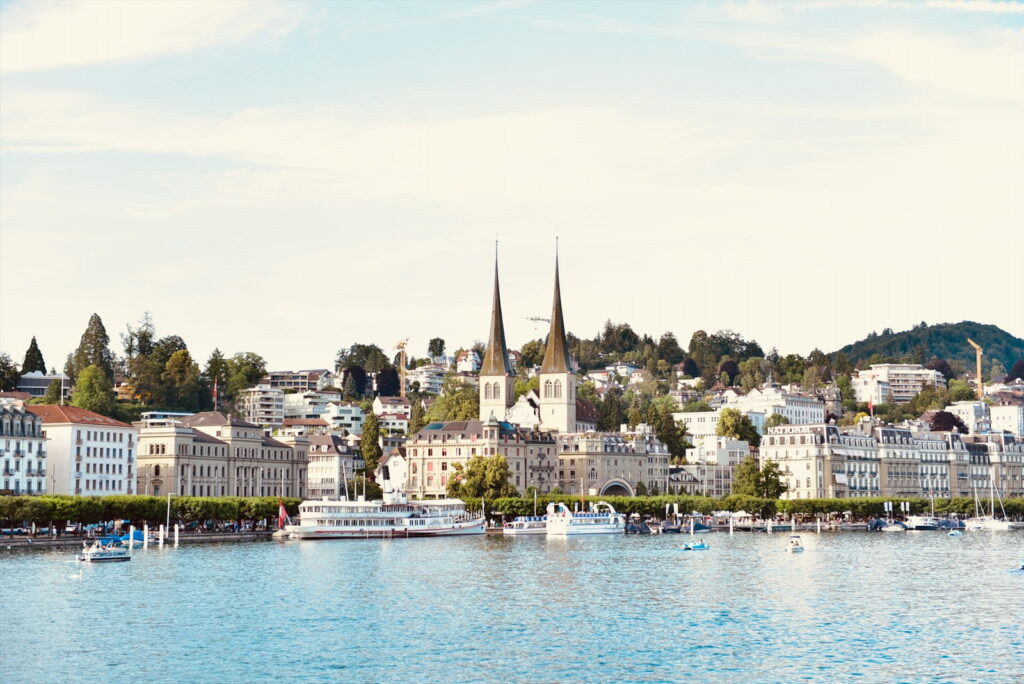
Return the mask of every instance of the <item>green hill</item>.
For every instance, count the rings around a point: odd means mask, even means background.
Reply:
[[[874,354],[892,358],[919,361],[923,355],[925,361],[932,357],[939,357],[948,361],[959,360],[968,368],[973,368],[975,353],[966,340],[969,336],[984,348],[986,374],[992,358],[998,358],[1006,369],[1010,369],[1017,360],[1024,359],[1024,339],[1015,337],[994,325],[965,321],[957,323],[945,323],[933,325],[921,324],[910,330],[898,332],[887,329],[880,334],[873,333],[864,339],[839,349],[853,362],[869,359]]]

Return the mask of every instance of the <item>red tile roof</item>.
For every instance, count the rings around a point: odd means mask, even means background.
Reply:
[[[132,427],[131,425],[116,420],[87,410],[71,406],[51,405],[29,405],[27,409],[41,418],[44,424],[56,424],[69,423],[117,427]]]

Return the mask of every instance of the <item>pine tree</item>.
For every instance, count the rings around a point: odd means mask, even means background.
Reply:
[[[362,456],[365,463],[365,471],[368,475],[372,475],[378,464],[382,451],[379,441],[380,431],[379,422],[376,415],[371,411],[367,416],[363,425],[360,443]]]
[[[33,336],[29,347],[26,352],[21,370],[22,374],[37,371],[44,374],[46,373],[46,366],[42,355],[37,343],[35,336]]]
[[[78,378],[72,397],[72,405],[81,408],[109,417],[113,412],[115,405],[115,397],[108,380],[101,366],[94,364],[83,369]]]
[[[106,378],[108,387],[112,387],[114,378],[113,367],[113,355],[109,348],[109,337],[99,315],[94,313],[90,318],[86,329],[81,338],[78,348],[69,357],[64,371],[75,384],[80,373],[90,366],[96,365]]]
[[[414,435],[422,429],[426,424],[425,413],[422,402],[419,400],[414,400],[411,412],[408,431],[408,435]]]

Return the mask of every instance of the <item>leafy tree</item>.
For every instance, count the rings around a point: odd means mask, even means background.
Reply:
[[[79,374],[89,367],[95,365],[100,369],[108,384],[112,388],[114,376],[113,365],[114,357],[109,348],[109,337],[99,315],[94,313],[90,318],[77,348],[69,357],[65,367],[65,372],[73,383],[77,383]]]
[[[663,360],[672,365],[682,362],[685,357],[685,353],[681,348],[675,336],[672,332],[665,332],[658,342],[657,353],[658,358]]]
[[[355,398],[363,396],[366,392],[368,381],[367,374],[363,367],[356,365],[345,368],[342,372],[343,382],[343,386],[346,390],[346,396]],[[348,394],[349,384],[350,379],[355,390],[350,394]]]
[[[24,360],[21,366],[21,373],[24,374],[36,371],[46,374],[46,365],[41,352],[38,346],[35,335],[31,340],[30,345],[25,354]]]
[[[109,417],[113,412],[115,404],[115,397],[107,377],[103,369],[97,365],[92,365],[83,369],[75,386],[72,397],[72,405],[81,408]]]
[[[442,421],[475,420],[479,415],[479,395],[476,388],[455,376],[449,376],[444,383],[442,392],[427,412],[426,416],[429,422]],[[495,416],[501,421],[505,416]]]
[[[445,340],[438,337],[430,339],[428,346],[428,354],[431,359],[438,357],[443,356],[446,347]]]
[[[539,376],[535,375],[528,379],[517,379],[514,386],[515,398],[517,399],[521,396],[528,394],[531,390],[539,393]],[[593,384],[591,383],[591,389],[593,388]]]
[[[635,486],[634,489],[636,496],[645,496],[649,493],[646,484],[642,481],[638,481]]]
[[[17,365],[7,353],[0,352],[0,391],[12,391],[16,389],[20,380],[20,373]]]
[[[357,366],[370,373],[375,373],[389,365],[389,360],[382,350],[376,344],[366,344],[356,343],[347,348],[340,348],[337,354],[335,367],[338,372]]]
[[[700,376],[700,370],[693,358],[686,358],[683,363],[683,370],[682,368],[683,375],[693,378]]]
[[[532,340],[525,343],[520,350],[520,365],[523,369],[535,367],[541,364],[545,351],[544,340]]]
[[[408,434],[413,435],[423,429],[427,422],[422,402],[414,399],[411,411],[409,423]]]
[[[516,489],[510,482],[510,472],[508,462],[502,454],[497,454],[488,457],[480,455],[472,456],[467,463],[455,463],[453,473],[448,480],[447,489],[448,496],[454,498],[476,498],[491,499],[516,496]]]
[[[377,466],[382,453],[382,449],[379,442],[380,432],[380,426],[377,416],[371,411],[369,411],[364,421],[361,435],[360,444],[361,453],[366,465],[365,472],[369,474],[373,473]]]
[[[597,407],[598,411],[598,416],[597,429],[600,431],[618,431],[622,423],[626,422],[626,410],[621,389],[617,387],[610,387],[606,392],[604,398]]]
[[[218,403],[227,390],[228,382],[228,363],[223,354],[219,348],[215,348],[207,361],[205,371],[205,375],[208,379],[212,387],[216,386],[218,394]],[[213,409],[218,411],[218,406],[214,406]]]
[[[376,377],[378,394],[382,396],[398,396],[400,393],[401,380],[397,370],[392,366],[388,365],[379,371]]]
[[[203,404],[203,389],[200,379],[200,373],[198,365],[193,361],[187,350],[180,350],[173,353],[166,363],[161,378],[165,386],[170,405],[186,411],[196,411],[201,409]]]
[[[40,403],[45,404],[60,404],[62,400],[62,384],[60,379],[54,379],[49,384],[45,394],[42,398]]]
[[[1012,366],[1006,381],[1010,381],[1018,379],[1024,379],[1024,359],[1018,359]]]
[[[995,383],[1003,382],[1007,374],[1006,368],[998,358],[994,358],[991,363],[990,380]],[[26,372],[23,365],[22,372]]]
[[[708,412],[713,411],[712,407],[707,402],[700,400],[696,400],[687,403],[682,410],[684,412]]]
[[[740,372],[739,365],[734,361],[730,359],[722,362],[719,367],[719,373],[725,373],[727,377],[727,382],[723,384],[733,385],[736,378]]]
[[[777,463],[768,461],[763,468],[759,469],[753,457],[748,457],[737,466],[734,472],[732,491],[734,495],[750,496],[768,499],[777,499],[788,490],[788,486],[783,482],[783,474]]]
[[[944,359],[934,357],[925,364],[926,368],[940,372],[944,377],[947,382],[957,376],[951,365]]]
[[[762,357],[752,357],[739,364],[739,385],[746,391],[750,391],[761,386],[765,382],[766,378],[763,366],[768,365]]]
[[[777,413],[773,413],[766,419],[764,427],[766,429],[782,425],[789,424],[790,422],[789,418],[782,414]]]
[[[233,399],[239,391],[256,385],[266,373],[266,361],[259,355],[252,352],[238,352],[227,361],[228,380],[227,385],[227,395]]]
[[[749,417],[732,408],[721,409],[717,430],[717,435],[746,441],[752,446],[756,447],[760,445],[760,437]]]
[[[950,412],[944,411],[939,411],[933,415],[930,426],[933,431],[952,431],[954,427],[962,434],[966,434],[970,431],[967,426],[960,417]]]
[[[346,400],[349,400],[360,395],[356,383],[355,379],[353,374],[349,373],[350,369],[346,371],[348,373],[343,382],[343,395]]]
[[[949,382],[949,399],[951,402],[962,401],[968,401],[977,398],[977,393],[968,383],[958,380],[953,380]]]
[[[362,476],[356,476],[348,479],[348,490],[351,496],[357,496],[365,493],[367,501],[381,500],[383,497],[383,492],[382,487],[373,480]]]

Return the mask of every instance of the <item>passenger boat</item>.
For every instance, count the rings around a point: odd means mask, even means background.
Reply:
[[[128,548],[121,544],[119,540],[111,539],[97,539],[91,545],[87,542],[83,542],[83,550],[77,557],[78,561],[89,562],[123,562],[131,560]]]
[[[940,522],[938,518],[931,516],[909,516],[906,525],[908,529],[917,531],[918,530],[939,530]]]
[[[486,534],[486,517],[466,512],[464,501],[456,499],[421,500],[408,501],[403,493],[387,492],[384,500],[366,502],[365,498],[333,500],[328,498],[303,501],[299,507],[299,523],[285,526],[291,539],[430,537]]]
[[[503,534],[516,536],[521,535],[531,535],[546,534],[547,530],[547,516],[518,516],[513,521],[503,524]]]
[[[547,536],[571,536],[587,534],[611,534],[624,532],[626,524],[626,516],[615,511],[611,504],[603,501],[590,505],[590,512],[573,512],[563,503],[549,503],[547,509]]]
[[[786,552],[791,553],[800,553],[804,551],[801,538],[799,535],[791,535],[786,546]]]

